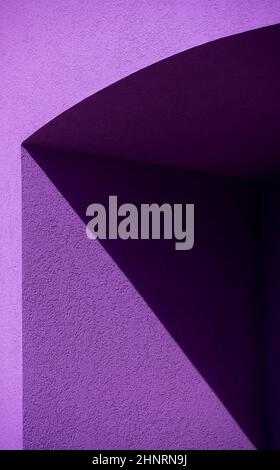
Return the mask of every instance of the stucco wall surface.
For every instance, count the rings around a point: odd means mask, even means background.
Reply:
[[[42,125],[69,107],[109,84],[145,66],[175,53],[219,37],[279,22],[280,10],[279,2],[270,0],[229,1],[141,1],[80,1],[2,0],[0,5],[1,97],[1,122],[0,157],[2,178],[0,183],[1,255],[0,293],[1,297],[0,326],[1,337],[0,346],[0,419],[2,430],[0,437],[0,448],[22,448],[22,344],[21,321],[22,314],[21,301],[21,181],[20,148],[21,142]]]

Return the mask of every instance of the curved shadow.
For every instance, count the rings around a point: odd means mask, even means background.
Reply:
[[[273,171],[280,166],[277,150],[279,146],[279,24],[215,41],[178,54],[146,68],[116,83],[76,105],[60,115],[26,140],[24,144],[32,144],[82,154],[117,157],[182,167],[227,175],[237,175],[254,176]]]
[[[276,157],[279,150],[279,102],[278,98],[279,66],[278,48],[280,28],[275,26],[223,39],[179,54],[147,68],[113,85],[80,103],[56,118],[25,141],[24,146],[84,221],[86,208],[92,201],[107,204],[108,194],[118,194],[120,202],[142,203],[147,202],[194,202],[198,208],[195,248],[189,252],[176,252],[170,241],[136,240],[103,240],[102,244],[127,276],[256,446],[265,447],[265,406],[261,316],[259,287],[258,192],[257,184],[236,179],[196,174],[188,170],[202,170],[220,175],[259,176],[275,170],[280,164]]]

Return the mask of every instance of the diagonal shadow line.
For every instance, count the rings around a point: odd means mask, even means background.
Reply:
[[[199,208],[199,218],[196,224],[196,245],[190,253],[175,252],[171,242],[104,240],[102,244],[146,301],[256,446],[263,447],[265,422],[264,372],[258,287],[259,272],[258,257],[258,191],[256,183],[227,178],[195,174],[180,168],[203,170],[211,173],[256,176],[276,168],[277,121],[278,109],[275,90],[279,68],[275,49],[279,34],[279,27],[271,27],[228,38],[185,52],[147,68],[91,97],[56,118],[24,142],[24,146],[84,221],[87,204],[94,202],[107,203],[108,194],[118,194],[120,202],[194,202]],[[169,168],[164,165],[173,165],[179,168]],[[118,158],[100,158],[106,155]],[[269,150],[263,158],[264,149]]]
[[[112,159],[84,158],[80,159],[75,155],[29,147],[28,152],[52,181],[83,221],[88,222],[85,214],[87,205],[93,201],[107,205],[109,194],[117,194],[119,203],[131,202],[137,205],[147,202],[170,203],[194,202],[198,210],[195,231],[195,247],[189,252],[175,252],[174,241],[156,240],[100,240],[101,243],[201,374],[253,443],[258,447],[263,447],[264,412],[262,351],[260,347],[261,341],[260,316],[257,291],[258,275],[257,255],[258,249],[258,192],[256,183],[234,179],[209,176],[171,168]]]

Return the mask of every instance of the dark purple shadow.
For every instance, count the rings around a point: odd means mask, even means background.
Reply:
[[[263,29],[220,40],[177,55],[145,69],[109,87],[67,111],[45,126],[24,142],[24,146],[84,221],[86,208],[92,201],[107,204],[108,195],[118,194],[120,203],[169,202],[191,202],[196,204],[195,246],[190,252],[175,252],[174,241],[102,241],[103,245],[140,293],[254,444],[259,448],[266,446],[265,401],[261,303],[259,261],[259,195],[257,183],[222,177],[196,174],[183,169],[164,166],[169,165],[223,175],[255,176],[273,171],[280,166],[277,160],[279,110],[278,93],[279,69],[278,46],[279,26]]]

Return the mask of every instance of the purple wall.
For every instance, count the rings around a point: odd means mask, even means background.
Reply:
[[[52,118],[87,96],[122,77],[162,58],[210,40],[237,32],[275,23],[279,20],[279,6],[275,1],[211,2],[186,1],[164,2],[142,2],[134,5],[126,1],[116,2],[97,1],[89,3],[82,1],[61,1],[50,5],[45,1],[28,0],[23,3],[17,0],[1,1],[1,87],[2,132],[0,144],[2,177],[0,185],[2,230],[1,235],[1,286],[0,397],[0,421],[4,430],[0,436],[0,448],[22,448],[22,388],[21,281],[21,197],[20,146],[22,141]],[[232,442],[240,442],[240,434],[235,429],[236,437]]]

